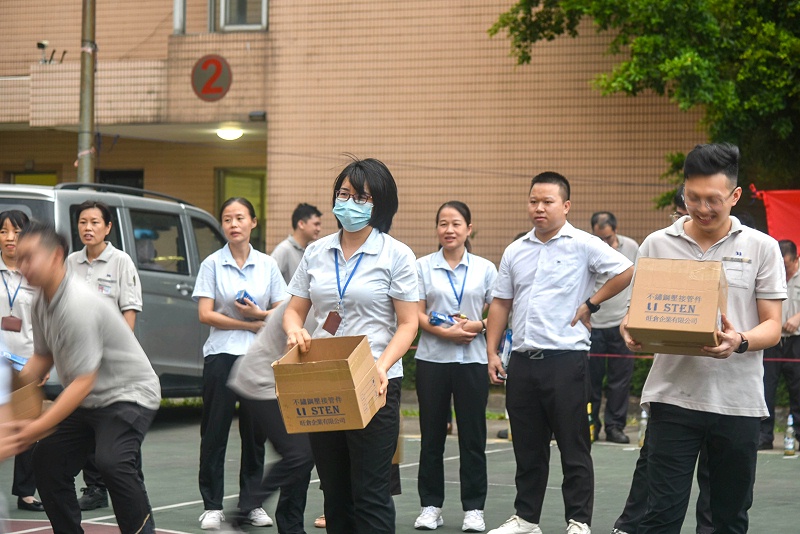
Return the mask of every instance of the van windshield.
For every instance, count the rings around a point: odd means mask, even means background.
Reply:
[[[39,221],[53,223],[54,219],[54,203],[47,200],[6,197],[4,198],[0,197],[0,212],[11,210],[19,210],[25,213],[31,219],[35,219]]]

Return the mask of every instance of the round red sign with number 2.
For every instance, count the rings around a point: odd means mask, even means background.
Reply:
[[[231,69],[228,63],[222,56],[216,55],[207,55],[200,58],[193,67],[191,77],[192,87],[196,95],[202,100],[208,102],[213,102],[222,99],[227,93],[230,88],[232,80],[232,74]]]

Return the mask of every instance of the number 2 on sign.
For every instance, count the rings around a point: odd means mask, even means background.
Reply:
[[[214,71],[201,89],[201,93],[205,95],[214,95],[223,93],[223,87],[214,86],[214,83],[218,80],[222,73],[223,66],[220,60],[216,58],[209,58],[203,63],[201,68],[205,71],[208,70],[209,66],[213,66]]]

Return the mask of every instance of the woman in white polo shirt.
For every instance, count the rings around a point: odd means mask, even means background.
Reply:
[[[29,224],[29,218],[24,212],[17,210],[10,210],[0,213],[0,274],[2,281],[0,288],[0,317],[4,318],[0,331],[0,348],[25,360],[33,354],[33,339],[31,319],[31,307],[36,290],[29,285],[17,268],[16,247],[19,233]],[[33,447],[15,457],[12,490],[12,495],[17,496],[17,509],[44,512],[41,502],[35,499],[36,485],[33,467]]]
[[[247,199],[236,197],[225,200],[220,211],[220,221],[228,243],[202,262],[192,297],[198,302],[199,321],[210,326],[210,334],[204,346],[203,393],[203,411],[201,429],[199,484],[205,511],[200,517],[201,529],[219,529],[223,520],[224,468],[228,437],[238,397],[226,384],[235,360],[246,353],[265,319],[286,297],[286,286],[277,264],[271,257],[254,249],[250,244],[251,233],[257,224],[254,206]],[[273,521],[262,508],[242,509],[249,500],[247,490],[259,487],[264,471],[264,444],[258,443],[245,413],[240,413],[239,427],[242,448],[240,471],[240,509],[246,521],[255,526],[271,526]],[[250,298],[235,299],[241,290],[246,291]]]
[[[304,353],[313,341],[303,325],[312,308],[318,326],[312,334],[317,337],[366,335],[381,379],[380,392],[386,403],[363,430],[310,433],[311,444],[325,499],[324,507],[327,533],[332,534],[374,534],[395,532],[395,512],[390,490],[390,471],[399,431],[399,409],[403,354],[408,350],[416,335],[418,326],[417,310],[418,292],[414,256],[410,248],[386,234],[398,207],[397,188],[393,177],[384,164],[374,159],[354,160],[338,175],[333,188],[333,212],[343,230],[310,244],[288,288],[292,296],[283,318],[289,346],[299,345]]]
[[[106,240],[112,229],[112,212],[110,206],[98,201],[88,200],[78,206],[76,210],[78,233],[84,248],[69,255],[67,259],[67,265],[72,275],[85,282],[101,294],[113,300],[131,329],[135,327],[136,314],[142,310],[142,298],[141,285],[136,267],[128,254],[118,249]],[[107,489],[94,462],[94,453],[91,453],[83,470],[83,476],[86,487],[80,490],[84,493],[78,501],[82,510],[91,510],[108,506],[108,494]]]
[[[420,408],[421,445],[418,478],[421,512],[414,525],[418,529],[432,530],[443,524],[444,480],[443,459],[451,394],[454,402],[459,441],[461,502],[464,515],[462,530],[466,532],[481,532],[485,530],[483,511],[487,492],[486,443],[486,426],[485,413],[488,396],[488,390],[484,311],[491,301],[491,290],[497,275],[497,269],[490,261],[470,253],[469,237],[472,231],[471,214],[467,204],[451,200],[440,207],[436,215],[437,234],[441,247],[438,251],[417,260],[419,287],[419,320],[422,331],[416,355],[416,385]],[[431,324],[428,317],[432,311],[457,318],[457,324]]]

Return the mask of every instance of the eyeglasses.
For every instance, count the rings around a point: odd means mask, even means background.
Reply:
[[[340,189],[335,191],[335,196],[336,200],[346,201],[352,198],[356,204],[362,205],[372,200],[372,195],[365,193],[355,194],[351,194],[348,190]]]
[[[684,196],[684,201],[687,207],[690,207],[694,209],[700,208],[701,204],[705,204],[708,209],[714,211],[719,211],[732,196],[737,189],[733,189],[725,198],[719,196],[708,199],[696,199]]]

